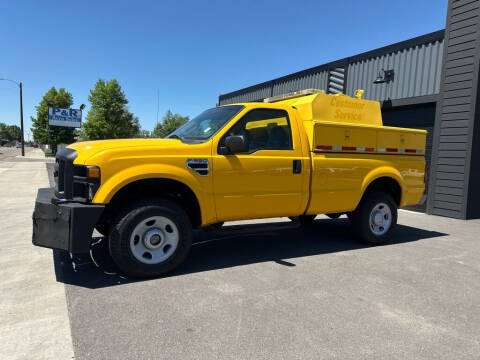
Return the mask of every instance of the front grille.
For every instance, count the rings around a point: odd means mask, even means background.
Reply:
[[[72,199],[74,195],[74,185],[73,181],[74,177],[74,169],[73,160],[77,157],[77,153],[74,149],[65,148],[56,153],[56,161],[54,173],[56,196],[59,198],[68,199]]]
[[[64,184],[64,169],[65,165],[63,160],[57,158],[56,161],[54,169],[54,173],[55,189],[58,192],[63,192]]]

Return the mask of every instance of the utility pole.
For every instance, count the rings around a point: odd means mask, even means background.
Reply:
[[[0,80],[4,80],[9,81],[16,84],[19,88],[20,92],[20,113],[21,133],[21,150],[22,156],[25,156],[24,143],[24,135],[23,116],[23,106],[22,87],[22,82],[17,82],[13,80],[4,78],[0,78]]]
[[[25,156],[24,141],[24,134],[23,115],[23,103],[22,86],[22,82],[19,83],[20,95],[20,113],[21,131],[21,146],[22,156]]]
[[[157,104],[156,119],[156,125],[158,125],[159,109],[159,89],[157,89]]]

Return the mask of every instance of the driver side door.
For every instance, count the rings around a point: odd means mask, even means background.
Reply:
[[[215,202],[218,221],[236,220],[248,218],[264,218],[268,217],[296,215],[300,214],[306,203],[308,180],[308,165],[302,155],[301,141],[295,119],[292,124],[291,118],[288,112],[282,109],[261,108],[250,110],[240,119],[222,136],[213,152],[213,179]],[[219,148],[225,145],[225,138],[231,135],[244,135],[248,141],[248,152],[225,155],[219,154]]]

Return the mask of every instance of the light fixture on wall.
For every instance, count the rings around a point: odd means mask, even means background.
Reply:
[[[387,70],[381,69],[383,70],[379,71],[377,78],[372,82],[375,84],[377,84],[388,83],[394,80],[394,71],[393,69]]]

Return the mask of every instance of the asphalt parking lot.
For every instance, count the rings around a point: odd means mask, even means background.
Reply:
[[[345,217],[335,220],[319,217],[312,227],[253,232],[241,235],[198,232],[191,254],[185,265],[168,277],[144,281],[128,279],[118,274],[106,252],[105,241],[98,236],[92,249],[92,256],[74,256],[45,249],[35,249],[53,256],[51,273],[44,274],[63,286],[75,359],[213,359],[354,359],[365,358],[468,359],[477,358],[480,351],[480,235],[480,220],[462,221],[403,211],[399,215],[399,225],[390,244],[377,247],[366,247],[356,241]],[[9,229],[3,239],[14,239]],[[33,197],[24,205],[33,208]],[[287,219],[270,219],[269,222],[285,222]],[[31,226],[31,219],[24,219],[25,227]],[[5,171],[6,176],[15,176],[14,171]],[[37,169],[46,175],[47,167]],[[17,240],[30,243],[30,238]]]

